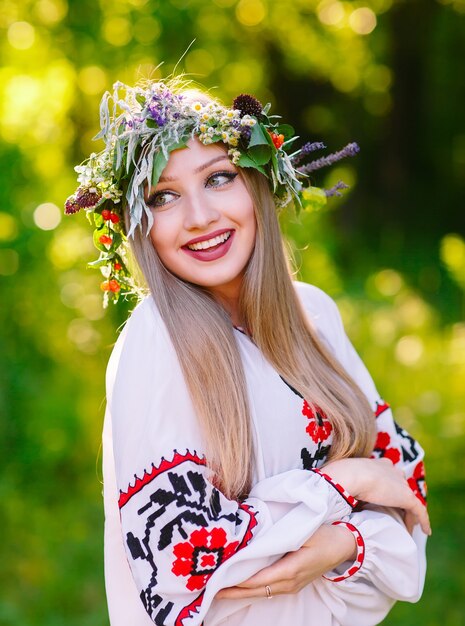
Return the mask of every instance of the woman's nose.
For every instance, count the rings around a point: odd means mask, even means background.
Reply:
[[[191,194],[186,200],[185,214],[184,221],[184,226],[186,230],[193,230],[197,229],[202,230],[206,228],[212,223],[218,220],[220,216],[220,211],[212,205],[212,199],[207,197],[207,194]]]

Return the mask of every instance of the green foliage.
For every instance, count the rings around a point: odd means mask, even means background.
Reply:
[[[361,146],[360,156],[314,183],[328,188],[341,178],[352,186],[342,199],[308,198],[313,210],[282,215],[282,224],[302,278],[325,289],[339,304],[348,333],[397,419],[426,447],[433,533],[429,546],[429,570],[425,593],[418,605],[397,604],[385,624],[456,626],[462,622],[465,548],[463,540],[465,423],[462,386],[465,379],[465,243],[463,235],[463,198],[465,182],[465,84],[461,77],[465,43],[463,2],[448,0],[426,3],[370,0],[365,3],[309,0],[101,0],[97,3],[86,0],[20,0],[4,3],[1,16],[0,123],[0,435],[3,445],[0,493],[3,506],[0,623],[10,626],[95,626],[107,623],[102,566],[103,521],[99,449],[103,418],[105,366],[119,328],[133,304],[124,300],[102,311],[99,273],[85,270],[94,253],[92,233],[84,215],[61,219],[63,201],[76,187],[72,165],[103,146],[90,140],[97,133],[98,100],[117,78],[131,84],[140,76],[168,74],[193,38],[198,38],[179,66],[218,92],[228,105],[238,93],[250,91],[289,121],[304,140],[325,141],[330,149],[355,138]]]

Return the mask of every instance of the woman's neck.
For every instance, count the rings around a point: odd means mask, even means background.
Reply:
[[[241,319],[239,308],[239,298],[241,282],[234,284],[223,285],[217,288],[208,289],[216,301],[223,307],[230,317],[231,321],[234,326],[240,326],[242,320]]]

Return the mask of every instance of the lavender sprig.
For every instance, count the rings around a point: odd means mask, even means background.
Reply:
[[[308,142],[302,146],[301,149],[296,152],[290,156],[293,166],[295,166],[302,162],[302,160],[312,152],[326,148],[325,144],[321,142]]]
[[[353,142],[346,145],[342,150],[313,161],[306,165],[298,168],[298,172],[302,174],[307,174],[311,172],[334,163],[348,156],[354,156],[358,153],[360,149],[357,143]]]
[[[349,187],[350,186],[340,180],[334,186],[329,189],[324,189],[324,194],[325,192],[326,197],[337,196],[341,197],[342,195],[339,191],[339,189],[345,189]]]

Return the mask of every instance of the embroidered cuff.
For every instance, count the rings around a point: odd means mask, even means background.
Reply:
[[[333,481],[330,476],[324,473],[317,469],[312,469],[312,471],[316,473],[322,477],[333,486],[346,501],[352,508],[356,507],[358,504],[358,500],[352,496],[339,484]]]
[[[350,523],[341,521],[337,521],[332,523],[335,525],[344,525],[352,533],[356,540],[357,554],[355,560],[352,565],[340,574],[331,577],[323,575],[323,578],[331,582],[339,582],[351,577],[358,571],[359,571],[364,561],[365,555],[365,543],[358,529]]]

